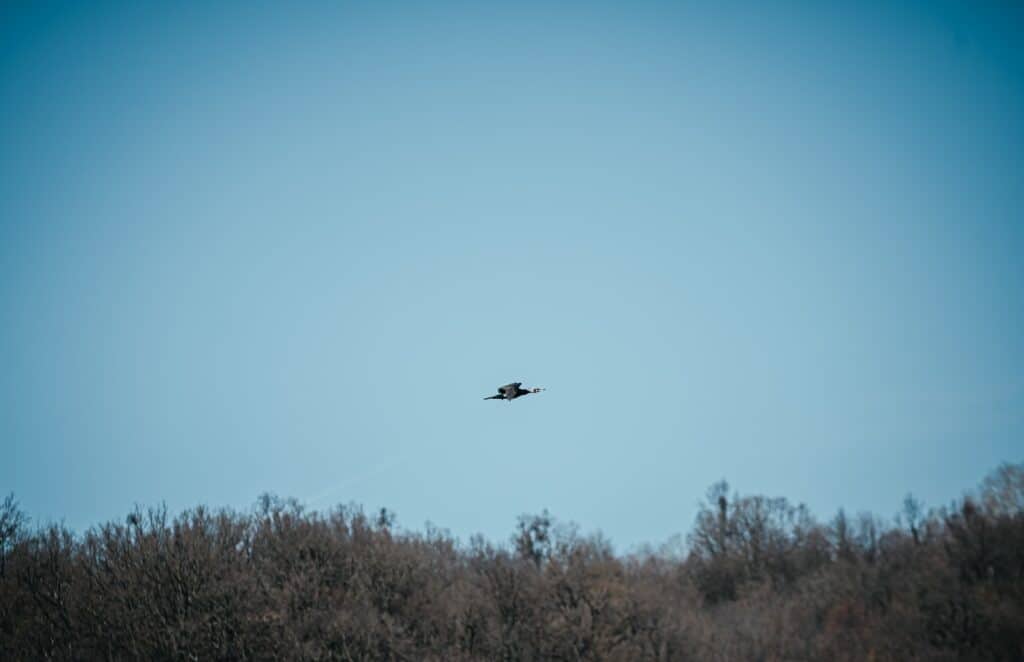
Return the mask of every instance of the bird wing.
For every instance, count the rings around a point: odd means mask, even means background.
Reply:
[[[512,383],[502,386],[498,388],[499,393],[506,396],[510,395],[515,394],[518,389],[522,383],[516,382],[518,383]]]

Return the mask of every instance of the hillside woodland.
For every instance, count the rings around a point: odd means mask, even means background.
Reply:
[[[264,494],[249,512],[196,508],[173,516],[164,508],[132,511],[124,518],[75,534],[58,524],[33,527],[12,494],[0,506],[0,660],[87,659],[210,660],[277,659],[368,660],[1024,660],[1024,463],[994,470],[979,487],[952,504],[927,510],[910,495],[892,520],[841,511],[826,522],[784,498],[738,495],[722,482],[710,488],[688,533],[661,547],[619,556],[599,533],[585,535],[545,513],[521,516],[508,542],[460,541],[440,529],[402,531],[389,511],[370,514],[353,505],[313,513],[295,501]]]

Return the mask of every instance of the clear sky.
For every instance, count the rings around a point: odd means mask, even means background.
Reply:
[[[476,532],[503,541],[521,513],[542,510],[606,534],[620,551],[687,531],[706,487],[724,477],[742,492],[786,496],[828,519],[839,507],[891,516],[909,491],[934,507],[955,498],[1000,462],[1024,456],[1024,10],[1013,2],[373,2],[3,3],[0,22],[0,492],[12,491],[37,522],[63,519],[76,530],[123,515],[134,505],[249,507],[262,491],[296,497],[318,508],[351,501],[397,511],[399,525],[418,530],[428,520],[464,539]],[[550,389],[511,403],[481,400],[509,380]]]

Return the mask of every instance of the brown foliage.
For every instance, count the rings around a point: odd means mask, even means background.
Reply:
[[[325,514],[305,511],[299,502],[263,495],[249,514],[196,508],[170,519],[165,509],[135,510],[121,523],[104,524],[76,537],[59,525],[33,530],[11,496],[0,505],[0,659],[592,660],[1024,660],[1024,465],[1004,465],[984,482],[979,492],[946,509],[928,512],[910,496],[894,528],[868,513],[851,518],[841,511],[826,526],[783,498],[731,495],[725,482],[711,487],[681,553],[666,550],[618,557],[600,535],[583,536],[545,513],[521,517],[509,544],[495,546],[475,537],[467,546],[431,526],[423,533],[398,531],[387,510],[371,518],[355,507],[339,507]]]

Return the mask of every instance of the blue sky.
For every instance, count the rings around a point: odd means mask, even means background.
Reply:
[[[504,540],[520,513],[542,510],[607,534],[621,551],[688,530],[706,487],[724,477],[742,492],[787,496],[827,519],[840,507],[892,515],[908,491],[941,506],[1002,462],[1024,456],[1024,14],[1011,3],[832,3],[471,2],[209,3],[40,3],[8,3],[0,12],[0,383],[0,491],[13,491],[36,521],[63,520],[78,531],[142,505],[247,507],[265,490],[323,507],[349,501],[392,509],[409,529],[430,521],[464,539],[476,532]],[[481,399],[513,379],[550,390],[510,404]]]

